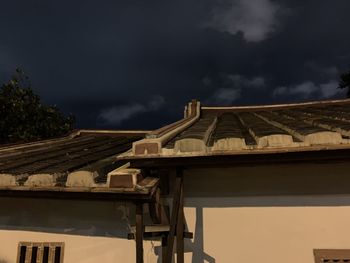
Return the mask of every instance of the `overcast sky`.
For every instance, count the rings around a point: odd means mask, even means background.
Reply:
[[[284,0],[280,1],[266,0],[188,0],[120,1],[62,0],[58,1],[36,0],[0,0],[0,84],[8,80],[16,67],[21,67],[31,79],[33,88],[47,104],[55,104],[65,112],[72,112],[78,119],[77,127],[92,128],[130,128],[153,129],[174,121],[182,117],[184,105],[194,97],[206,105],[227,105],[262,104],[340,98],[346,96],[337,87],[340,72],[350,69],[350,0]]]

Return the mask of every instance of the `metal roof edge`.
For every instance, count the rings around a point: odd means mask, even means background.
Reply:
[[[255,151],[248,153],[237,152],[208,154],[178,155],[139,156],[132,156],[124,157],[124,160],[130,162],[131,167],[136,167],[142,169],[149,167],[168,167],[166,168],[179,166],[188,168],[197,166],[202,167],[208,166],[215,167],[225,165],[231,166],[242,165],[275,165],[279,163],[291,163],[295,164],[300,162],[305,163],[323,164],[328,162],[349,163],[350,159],[350,147],[342,148],[336,148],[320,147],[317,149],[299,149],[296,151],[283,150],[285,151]]]

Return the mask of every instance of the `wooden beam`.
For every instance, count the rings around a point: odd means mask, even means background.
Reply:
[[[273,165],[279,164],[312,163],[317,164],[346,162],[350,162],[350,149],[348,145],[343,145],[336,149],[332,149],[329,147],[321,146],[313,147],[311,146],[303,148],[294,147],[294,149],[283,150],[284,152],[280,149],[273,149],[254,151],[248,151],[246,154],[241,151],[234,154],[221,155],[191,156],[185,157],[181,156],[167,157],[157,157],[138,159],[129,158],[128,160],[131,164],[131,167],[146,168],[153,167],[166,168],[170,169],[178,166],[195,168],[193,167],[226,167],[239,166],[244,167],[248,166]]]
[[[154,191],[153,198],[154,198],[153,202],[149,202],[149,210],[151,219],[154,224],[169,225],[169,206],[167,205],[162,204],[161,197],[161,188],[159,187]]]
[[[136,203],[136,263],[143,263],[143,230],[144,232],[143,225],[143,205],[142,203],[138,203],[137,205]]]
[[[178,215],[180,200],[180,195],[182,186],[183,176],[182,169],[177,169],[177,174],[175,184],[173,199],[173,204],[171,218],[170,225],[170,229],[168,239],[168,244],[165,263],[170,263],[172,262],[173,250],[174,240],[176,229],[178,219]]]
[[[147,177],[139,183],[140,188],[118,188],[96,187],[58,187],[60,186],[47,187],[14,186],[10,187],[0,186],[0,196],[15,197],[46,198],[59,199],[85,199],[108,200],[132,201],[149,202],[154,202],[154,194],[158,187],[159,179]]]
[[[160,189],[158,188],[155,193],[154,196],[154,202],[149,203],[149,210],[151,219],[154,224],[161,224],[162,222],[162,206],[160,202]]]
[[[177,251],[177,263],[184,263],[184,208],[183,186],[183,182],[180,189],[179,206],[178,213],[178,217],[176,229],[176,239],[177,243],[176,247]]]
[[[169,194],[169,176],[170,172],[169,169],[160,169],[159,172],[158,171],[160,181],[161,195],[168,196]]]
[[[144,240],[152,240],[161,238],[166,237],[168,236],[169,232],[170,231],[157,231],[155,232],[144,232]],[[188,232],[184,231],[183,233],[183,237],[187,239],[193,239],[193,234],[192,232]],[[136,239],[135,238],[135,234],[133,233],[128,233],[127,235],[127,239],[130,240]]]
[[[170,225],[152,224],[154,225],[144,225],[143,229],[144,239],[154,239],[164,237],[169,235],[170,227]],[[131,232],[127,234],[128,239],[135,239],[136,226],[131,226]],[[193,233],[184,231],[183,233],[183,237],[186,238],[192,239],[193,237]]]

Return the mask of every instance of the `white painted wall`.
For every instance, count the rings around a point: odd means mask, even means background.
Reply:
[[[245,197],[236,199],[237,203],[251,203],[250,207],[223,207],[219,208],[211,207],[198,208],[208,200],[201,198],[193,198],[190,202],[192,207],[186,208],[186,218],[189,229],[195,232],[194,240],[186,243],[186,262],[217,262],[230,263],[234,262],[243,263],[259,262],[266,263],[313,263],[313,249],[350,249],[350,229],[349,225],[350,215],[350,195],[336,198],[345,202],[347,206],[279,206],[263,207],[253,205],[264,201],[269,202],[270,197],[266,199]],[[296,201],[298,203],[309,199],[309,197],[299,197],[295,201],[295,197],[276,197],[283,203]],[[326,203],[333,201],[333,198],[321,197],[311,197],[314,199]],[[217,202],[233,202],[225,198],[218,198]],[[200,222],[196,227],[196,214]]]
[[[187,226],[195,235],[194,240],[186,242],[186,262],[197,263],[201,262],[246,263],[258,262],[265,263],[309,263],[314,262],[313,249],[350,249],[350,163],[339,163],[337,164],[309,164],[242,167],[213,169],[193,169],[185,171],[185,210]]]

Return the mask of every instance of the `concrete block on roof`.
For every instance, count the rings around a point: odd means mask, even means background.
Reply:
[[[291,135],[281,134],[273,134],[275,135],[271,135],[260,137],[256,139],[258,146],[258,148],[263,147],[289,147],[294,145],[293,137]]]
[[[242,138],[223,138],[225,139],[220,139],[214,142],[214,144],[212,150],[224,150],[222,151],[229,150],[239,150],[246,149],[247,147],[244,139]]]
[[[136,186],[142,179],[141,171],[140,169],[128,168],[124,168],[120,169],[117,169],[108,173],[108,177],[107,181],[110,188],[132,188]]]
[[[97,173],[89,171],[78,171],[70,173],[69,174],[67,178],[66,185],[68,187],[94,187],[96,186],[95,179],[98,176]]]
[[[305,142],[309,143],[310,145],[329,144],[341,144],[343,140],[341,134],[340,134],[336,132],[326,131],[324,132],[319,132],[307,135],[305,138]]]
[[[55,186],[56,182],[56,176],[55,176],[51,174],[33,174],[35,175],[30,175],[24,184],[25,186],[36,187],[40,187]]]
[[[0,174],[0,186],[15,186],[17,185],[16,180],[16,176],[9,174]]]
[[[204,141],[199,139],[188,138],[184,139],[176,140],[174,148],[174,152],[201,152],[205,153],[207,151],[207,147]]]

